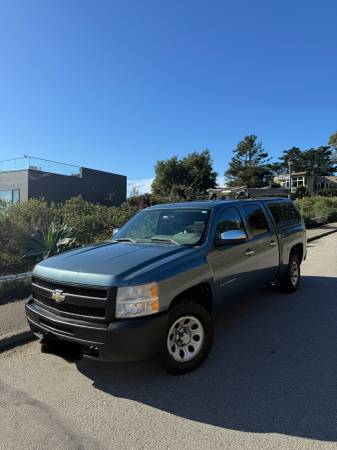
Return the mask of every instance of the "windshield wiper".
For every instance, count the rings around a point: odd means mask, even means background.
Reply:
[[[115,242],[131,242],[136,243],[136,240],[133,239],[128,237],[124,237],[126,238],[122,238],[114,239]]]
[[[179,245],[179,243],[173,239],[171,238],[166,238],[162,237],[164,238],[158,237],[151,237],[150,240],[154,242],[156,241],[161,242],[167,242],[175,245]]]

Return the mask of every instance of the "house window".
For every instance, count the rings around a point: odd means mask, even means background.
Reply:
[[[294,190],[301,186],[305,186],[305,177],[303,176],[294,176],[296,177],[292,177],[292,189]]]
[[[19,189],[15,189],[13,190],[0,190],[0,201],[5,202],[3,203],[8,203],[12,204],[16,203],[20,201],[20,191]]]
[[[18,189],[14,189],[12,192],[12,203],[14,204],[20,201],[20,190]]]

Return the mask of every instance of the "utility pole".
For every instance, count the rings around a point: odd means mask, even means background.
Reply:
[[[293,162],[292,160],[288,160],[289,176],[289,189],[288,198],[291,199],[292,197],[292,168]]]

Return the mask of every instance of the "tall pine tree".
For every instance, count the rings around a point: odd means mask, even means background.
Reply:
[[[292,168],[294,172],[299,172],[304,171],[309,175],[333,175],[337,169],[336,160],[334,157],[334,150],[331,145],[329,146],[321,146],[317,148],[312,148],[305,150],[301,150],[296,147],[292,147],[291,149],[283,151],[282,155],[279,162],[272,164],[272,168],[275,174],[288,173],[288,164],[291,159],[292,163]]]
[[[234,186],[261,187],[266,186],[270,181],[271,173],[268,154],[263,147],[261,142],[259,142],[256,135],[248,135],[241,141],[237,145],[233,152],[233,156],[228,169],[225,173],[229,186]]]

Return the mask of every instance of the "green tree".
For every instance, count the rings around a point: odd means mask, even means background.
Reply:
[[[321,146],[317,148],[311,148],[305,151],[304,152],[304,157],[306,169],[307,173],[311,175],[332,175],[336,172],[337,167],[333,159],[333,152],[330,146]]]
[[[155,167],[155,178],[152,184],[153,193],[158,196],[167,197],[171,200],[178,199],[186,199],[190,200],[195,198],[199,195],[204,194],[208,188],[215,187],[217,174],[213,169],[213,162],[209,151],[207,149],[201,152],[194,152],[181,159],[179,159],[175,156],[167,160],[158,161]]]
[[[329,146],[334,147],[336,150],[337,148],[337,131],[333,133],[330,137],[328,142]]]
[[[329,139],[328,144],[332,150],[332,158],[335,164],[336,163],[337,165],[337,131],[331,135]]]
[[[292,162],[292,171],[297,172],[305,171],[310,175],[333,175],[337,168],[333,158],[333,149],[328,146],[321,146],[317,148],[311,148],[303,151],[296,147],[284,151],[279,162],[272,165],[272,169],[275,174],[286,173],[289,169],[288,164],[290,159]]]
[[[282,156],[278,159],[281,161],[271,164],[272,171],[275,175],[284,173],[288,171],[289,167],[289,161],[292,161],[292,171],[298,172],[306,170],[305,162],[303,157],[303,153],[301,149],[297,147],[293,147],[289,149],[282,152]]]
[[[253,135],[248,135],[241,141],[239,143],[233,152],[233,156],[228,169],[225,173],[225,177],[226,177],[230,186],[238,186],[245,185],[249,187],[263,187],[270,181],[271,173],[268,154],[262,146],[262,143],[257,140],[257,136]]]

